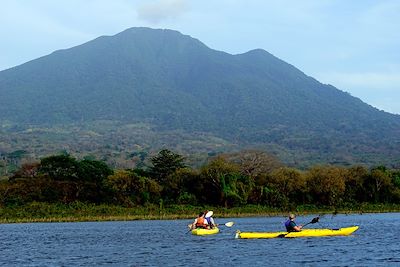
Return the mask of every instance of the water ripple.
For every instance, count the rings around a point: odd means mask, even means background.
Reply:
[[[194,236],[187,232],[186,228],[190,220],[153,221],[109,222],[66,223],[4,224],[0,226],[0,232],[2,239],[0,243],[0,264],[8,266],[176,266],[202,266],[206,265],[227,266],[283,266],[400,266],[400,249],[397,242],[397,233],[400,226],[400,213],[376,214],[324,216],[319,227],[337,228],[353,225],[360,225],[360,229],[353,235],[346,237],[299,238],[291,239],[257,239],[249,240],[233,239],[236,229],[244,231],[282,231],[282,217],[232,218],[220,221],[235,221],[234,228],[222,227],[220,234],[206,237]],[[308,221],[313,217],[297,218],[301,224]]]

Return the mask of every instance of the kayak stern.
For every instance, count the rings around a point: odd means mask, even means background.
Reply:
[[[191,230],[191,233],[194,235],[211,235],[219,233],[219,228],[216,227],[212,229],[205,229],[199,228]]]

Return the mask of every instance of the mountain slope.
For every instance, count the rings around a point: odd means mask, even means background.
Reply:
[[[287,63],[260,49],[238,55],[234,55],[210,49],[199,41],[175,31],[143,28],[132,28],[113,36],[104,36],[74,48],[61,50],[11,69],[0,72],[0,121],[20,124],[50,125],[64,123],[88,122],[98,120],[112,120],[126,123],[143,122],[149,123],[159,131],[178,130],[190,133],[204,132],[244,146],[265,146],[276,150],[289,152],[290,157],[319,157],[323,160],[346,162],[348,158],[363,161],[363,155],[375,155],[381,159],[397,157],[399,153],[400,116],[380,111],[329,85],[324,85]]]

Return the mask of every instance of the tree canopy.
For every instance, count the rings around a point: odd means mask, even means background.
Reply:
[[[163,148],[157,155],[150,158],[151,165],[146,169],[112,169],[103,162],[92,158],[77,159],[67,154],[55,155],[43,158],[40,162],[24,163],[9,179],[0,181],[0,205],[22,205],[32,202],[70,203],[78,201],[93,203],[110,203],[131,207],[150,204],[163,205],[185,204],[190,205],[209,205],[229,208],[251,204],[267,206],[286,210],[295,208],[299,205],[306,205],[335,207],[366,203],[400,203],[400,171],[379,166],[370,169],[360,166],[341,167],[328,165],[318,165],[306,170],[300,170],[284,166],[271,168],[271,160],[238,161],[238,157],[228,157],[224,155],[213,157],[200,168],[194,169],[185,165],[183,156]],[[242,155],[248,155],[247,151]]]

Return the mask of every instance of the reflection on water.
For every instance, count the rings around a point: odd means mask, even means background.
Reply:
[[[192,235],[187,232],[187,225],[192,220],[147,221],[68,223],[0,224],[0,264],[8,266],[95,266],[99,265],[112,266],[195,266],[207,265],[222,266],[262,265],[277,266],[297,265],[308,266],[400,266],[400,247],[397,242],[400,225],[400,213],[387,214],[340,215],[334,216],[326,215],[321,218],[319,223],[308,227],[323,228],[337,228],[359,224],[360,228],[353,236],[341,237],[299,238],[293,239],[258,239],[248,240],[234,239],[235,231],[282,231],[285,217],[263,217],[219,219],[215,213],[216,219],[221,224],[228,221],[234,221],[235,225],[230,228],[222,225],[220,234],[205,237]],[[307,223],[315,216],[297,217],[298,223]]]

